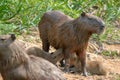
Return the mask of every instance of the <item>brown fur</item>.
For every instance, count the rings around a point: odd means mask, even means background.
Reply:
[[[86,66],[86,50],[90,36],[94,33],[98,34],[102,33],[104,29],[104,25],[103,21],[99,18],[95,16],[88,14],[87,14],[83,12],[79,17],[75,19],[71,18],[63,13],[59,11],[49,11],[51,12],[46,12],[42,17],[40,23],[39,21],[38,29],[39,27],[40,36],[42,40],[43,48],[43,50],[48,51],[49,51],[49,47],[50,45],[57,49],[62,47],[65,60],[65,70],[68,71],[69,71],[70,62],[69,57],[70,57],[69,54],[76,53],[78,57],[81,62],[83,75],[85,75],[86,76],[87,74],[85,66]]]
[[[30,55],[32,56],[28,56],[26,53],[24,48],[17,43],[15,39],[15,35],[11,34],[13,35],[1,35],[0,38],[0,71],[2,76],[4,80],[64,80],[64,78],[61,71],[55,66],[51,63],[47,61],[42,58],[40,58]]]
[[[88,55],[92,55],[91,54],[87,54],[87,57],[86,60],[87,58],[87,62],[86,67],[87,71],[91,74],[103,75],[107,75],[107,71],[108,73],[107,69],[108,70],[106,67],[101,60],[97,61],[99,60],[93,60],[89,59],[92,57],[90,56],[88,56]],[[78,58],[75,54],[71,54],[70,60],[72,61],[71,65],[74,65],[76,69],[76,71],[82,71],[78,68],[81,67],[81,64],[78,59]]]
[[[92,74],[103,75],[107,75],[107,71],[108,73],[106,66],[102,63],[104,62],[98,61],[88,61],[86,67],[88,71]]]
[[[26,50],[26,51],[28,55],[34,55],[38,57],[41,57],[53,63],[54,64],[56,64],[58,60],[59,62],[62,58],[63,60],[63,54],[60,53],[62,53],[62,49],[60,49],[56,50],[53,54],[51,54],[42,50],[38,47],[31,47]]]
[[[103,75],[107,75],[108,71],[108,70],[105,64],[104,63],[104,58],[95,54],[87,53],[87,70],[92,74]]]

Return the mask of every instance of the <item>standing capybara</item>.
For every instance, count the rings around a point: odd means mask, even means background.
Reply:
[[[1,35],[0,38],[0,71],[3,78],[3,80],[65,80],[63,76],[63,73],[55,66],[51,63],[46,60],[43,60],[45,59],[38,57],[40,58],[30,55],[32,56],[28,56],[26,52],[25,54],[25,49],[17,43],[16,38],[14,34],[10,34],[12,35]]]
[[[85,13],[83,12],[79,17],[75,19],[71,18],[63,13],[59,11],[49,11],[51,12],[46,12],[42,17],[40,23],[39,21],[38,29],[39,27],[40,36],[42,40],[43,50],[48,51],[49,51],[49,47],[50,45],[57,49],[62,47],[65,60],[65,70],[68,71],[69,71],[70,62],[69,58],[69,54],[76,53],[78,57],[81,62],[82,69],[83,75],[87,76],[86,67],[86,51],[88,43],[88,41],[90,37],[93,33],[100,34],[104,31],[105,25],[104,27],[104,22],[99,18],[90,14]]]

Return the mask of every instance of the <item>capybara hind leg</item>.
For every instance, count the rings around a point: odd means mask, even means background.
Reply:
[[[81,68],[83,69],[81,69],[84,76],[87,76],[86,65],[86,54],[84,53],[79,53],[78,55],[78,59],[79,59],[81,63]]]
[[[70,55],[69,57],[70,52],[67,50],[63,51],[64,53],[65,65],[64,71],[67,72],[69,72],[70,62]]]
[[[43,44],[42,48],[44,51],[49,52],[49,48],[50,44],[49,44],[48,40],[42,40],[42,46]]]

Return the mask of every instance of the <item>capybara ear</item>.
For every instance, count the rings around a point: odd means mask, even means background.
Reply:
[[[84,17],[86,14],[85,12],[82,12],[81,15],[82,16]]]
[[[11,35],[11,39],[14,41],[16,38],[15,34],[9,34]]]

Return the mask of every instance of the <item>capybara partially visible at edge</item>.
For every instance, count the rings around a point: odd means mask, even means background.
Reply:
[[[14,34],[10,34],[12,35],[0,35],[0,72],[3,78],[3,80],[65,80],[63,76],[63,75],[62,71],[58,69],[58,68],[48,61],[43,59],[44,58],[37,57],[30,55],[32,56],[28,56],[26,52],[25,54],[25,49],[16,42],[16,38]]]
[[[44,13],[41,19],[41,20],[38,25],[39,30],[41,39],[42,40],[43,50],[47,51],[47,52],[49,51],[49,47],[50,45],[54,47],[56,49],[62,48],[65,60],[65,71],[67,71],[68,73],[70,64],[69,54],[76,53],[81,63],[83,75],[86,76],[87,76],[86,65],[86,51],[88,43],[88,41],[90,37],[93,33],[100,34],[104,31],[105,26],[103,21],[99,18],[90,14],[84,13],[86,12],[81,13],[81,14],[78,18],[74,19],[70,17],[59,11],[51,11]]]

